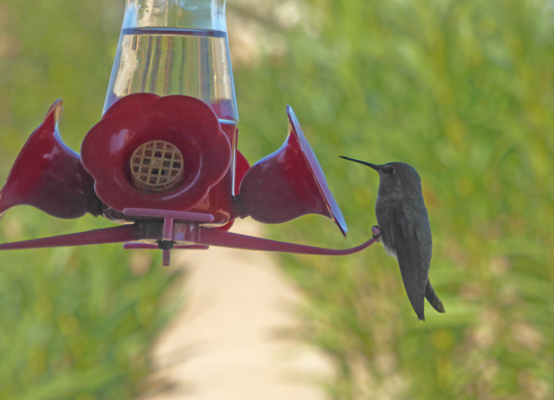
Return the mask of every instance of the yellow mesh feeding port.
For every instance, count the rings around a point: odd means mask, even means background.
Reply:
[[[174,187],[180,183],[184,170],[182,154],[178,148],[169,142],[158,140],[153,140],[145,143],[139,146],[132,154],[130,163],[133,185],[139,189],[147,191],[163,191]]]

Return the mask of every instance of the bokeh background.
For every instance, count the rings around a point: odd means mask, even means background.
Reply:
[[[268,228],[271,237],[324,246],[345,247],[366,240],[375,221],[373,209],[379,180],[373,170],[337,158],[344,155],[377,163],[402,160],[416,167],[421,175],[434,235],[434,253],[430,277],[448,312],[440,316],[427,306],[427,323],[418,322],[407,300],[396,263],[378,245],[351,257],[337,258],[283,256],[282,266],[310,300],[303,313],[304,329],[295,333],[318,345],[337,363],[337,379],[327,385],[330,397],[341,399],[554,399],[554,48],[554,3],[550,0],[348,0],[228,1],[229,30],[240,118],[239,147],[251,163],[277,149],[286,137],[285,104],[292,105],[319,160],[350,228],[346,242],[334,226],[319,215]],[[7,252],[0,255],[0,399],[134,399],[149,371],[148,348],[179,302],[170,290],[176,279],[162,268],[155,252],[124,252],[119,245],[86,248]],[[75,150],[100,116],[120,28],[123,0],[2,0],[0,7],[0,178],[3,182],[20,148],[56,98],[64,98],[65,111],[61,124],[62,139]],[[0,222],[0,241],[16,240],[109,226],[105,221],[88,216],[74,221],[57,220],[23,205],[9,211]]]

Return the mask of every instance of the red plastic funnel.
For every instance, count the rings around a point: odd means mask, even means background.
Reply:
[[[287,105],[287,112],[289,120],[289,133],[286,141],[280,149],[254,164],[246,174],[240,186],[240,200],[246,215],[251,216],[254,220],[265,223],[282,223],[307,214],[318,214],[326,216],[335,222],[345,237],[347,227],[339,207],[329,189],[323,172],[315,154],[305,137],[298,121],[291,107]]]
[[[57,126],[62,107],[62,100],[57,100],[50,108],[43,122],[30,136],[17,158],[0,193],[0,215],[9,208],[19,204],[25,204],[33,206],[49,214],[59,218],[77,218],[88,212],[96,216],[102,213],[102,204],[94,192],[94,181],[81,164],[79,155],[64,144],[61,140]]]

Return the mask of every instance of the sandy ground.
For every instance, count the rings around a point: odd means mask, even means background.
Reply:
[[[261,400],[322,400],[326,398],[320,383],[329,379],[333,372],[333,367],[325,355],[302,341],[287,338],[281,332],[296,328],[300,322],[294,314],[303,298],[278,268],[273,254],[216,248],[205,251],[173,251],[172,268],[186,268],[187,276],[182,288],[186,297],[183,308],[152,349],[156,372],[152,379],[164,381],[166,385],[140,400]],[[256,222],[238,221],[231,231],[251,235],[259,235]]]

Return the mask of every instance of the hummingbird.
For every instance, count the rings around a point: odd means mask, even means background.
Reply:
[[[426,298],[433,308],[440,313],[444,314],[445,310],[428,277],[432,253],[432,236],[428,214],[424,202],[421,185],[421,179],[416,169],[406,163],[395,162],[379,165],[341,156],[341,158],[368,166],[378,172],[380,181],[375,209],[378,226],[381,233],[378,238],[383,244],[387,252],[392,256],[397,258],[403,282],[410,302],[419,320],[425,320],[424,311],[424,298]]]

